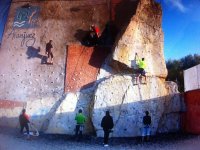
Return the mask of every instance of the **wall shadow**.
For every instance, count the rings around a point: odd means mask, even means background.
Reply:
[[[112,7],[113,6],[112,10],[113,8],[113,14],[112,12],[111,17],[112,19],[114,24],[115,24],[119,31],[122,31],[123,28],[126,28],[129,23],[131,18],[135,15],[136,11],[139,1],[140,0],[121,0],[119,3],[115,4],[113,3]]]
[[[113,46],[113,45],[115,41],[116,35],[117,37],[118,30],[116,26],[113,21],[108,21],[105,26],[104,29],[101,34],[98,40],[98,45],[105,46]]]
[[[76,39],[77,40],[83,45],[88,47],[97,46],[112,46],[114,44],[116,36],[118,32],[118,31],[115,25],[112,21],[110,21],[106,23],[105,27],[102,32],[100,36],[96,40],[91,38],[90,33],[92,32],[90,31],[85,31],[81,29],[76,30],[76,34],[75,32],[74,36]]]
[[[92,109],[94,103],[92,99],[88,101],[83,102],[84,98],[80,95],[74,107],[75,109],[74,111],[70,111],[66,112],[63,110],[63,112],[58,114],[54,112],[49,119],[51,124],[46,124],[48,128],[52,130],[52,133],[64,134],[70,135],[74,135],[74,131],[76,123],[74,119],[76,114],[80,108],[83,109],[83,113],[87,116],[87,121],[85,127],[84,134],[92,135],[98,132],[98,135],[103,135],[103,131],[100,125],[101,120],[105,114],[106,109],[107,111],[108,109],[113,117],[114,123],[114,131],[110,136],[115,137],[120,134],[120,137],[132,137],[141,135],[141,128],[143,127],[142,120],[145,111],[148,110],[150,113],[152,120],[152,136],[159,133],[172,132],[177,132],[181,130],[181,114],[182,106],[181,104],[183,100],[181,99],[179,94],[175,94],[171,95],[160,97],[127,103],[118,104],[111,106]],[[0,118],[0,126],[12,127],[14,128],[19,127],[18,118],[11,118],[4,116]],[[36,123],[37,127],[40,131],[45,131],[44,128],[40,128],[41,124],[45,124],[46,120],[42,119],[43,123],[39,121],[46,116],[32,116],[33,120],[33,123]],[[56,107],[58,108],[61,104],[63,101],[58,105]],[[69,109],[65,108],[66,111]],[[35,122],[40,122],[39,124]],[[95,126],[95,129],[92,127]],[[49,129],[49,133],[51,132]]]
[[[96,81],[97,76],[102,65],[105,61],[111,50],[111,47],[107,46],[101,46],[89,47],[77,45],[70,45],[72,46],[68,46],[67,61],[66,70],[67,70],[66,74],[65,87],[65,92],[74,92],[79,90],[83,85],[83,88],[87,87],[91,87]]]
[[[102,65],[105,61],[106,57],[111,53],[111,47],[109,46],[95,46],[92,54],[89,61],[89,65],[94,66],[92,67],[98,68],[100,69]]]
[[[78,59],[78,61],[71,64],[69,64],[73,62],[69,61],[67,64],[67,68],[72,69],[70,68],[74,68],[74,71],[70,73],[70,70],[66,73],[68,77],[70,76],[65,83],[65,87],[69,87],[77,86],[78,84],[82,86],[74,90],[76,91],[81,90],[87,88],[92,87],[94,84],[100,82],[96,80],[91,82],[90,81],[92,80],[88,80],[88,82],[86,82],[86,78],[87,76],[92,74],[97,78],[99,72],[98,72],[101,68],[108,72],[111,72],[115,74],[133,74],[134,77],[138,72],[139,71],[136,69],[130,68],[130,67],[120,62],[113,60],[111,62],[107,62],[108,65],[106,67],[102,67],[105,63],[107,58],[111,55],[111,51],[112,47],[110,46],[97,46],[89,48],[82,46],[84,47],[78,46],[81,48],[80,55],[78,55],[78,57],[73,58],[73,61]],[[82,74],[80,76],[80,70],[82,70]],[[94,73],[95,67],[97,71],[97,72]],[[83,83],[87,83],[83,85],[80,84]],[[79,61],[82,62],[83,63],[79,63]],[[64,91],[68,91],[70,90],[66,90]],[[70,56],[71,55],[67,56],[70,57]],[[87,56],[91,55],[90,56],[90,57]],[[75,48],[74,51],[76,50]],[[78,54],[78,49],[77,52]],[[76,65],[73,64],[78,64]]]
[[[180,94],[168,95],[166,96],[149,99],[143,100],[140,92],[140,101],[134,102],[129,103],[120,105],[116,105],[104,108],[95,109],[96,113],[101,119],[103,116],[105,111],[108,110],[110,111],[113,117],[115,124],[113,135],[114,136],[118,133],[114,133],[116,132],[121,133],[122,137],[126,137],[132,135],[142,136],[141,135],[141,129],[143,126],[142,120],[144,115],[145,115],[145,111],[149,111],[152,119],[152,127],[151,125],[153,135],[160,133],[171,132],[177,132],[181,130],[181,121],[182,99],[178,99],[179,95]],[[100,126],[100,119],[99,122],[95,124],[98,125],[96,132],[101,131],[99,132],[103,132]]]
[[[32,59],[37,58],[41,59],[41,64],[47,64],[47,56],[39,54],[41,50],[40,51],[40,47],[36,48],[35,48],[31,46],[30,45],[27,49],[26,53],[27,57],[27,59]]]
[[[84,43],[87,39],[90,33],[89,29],[88,31],[81,30],[83,29],[79,29],[75,31],[77,32],[74,34],[74,37],[83,45],[85,45],[85,43]]]

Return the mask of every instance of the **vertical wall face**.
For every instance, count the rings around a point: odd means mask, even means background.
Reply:
[[[184,85],[186,93],[188,91],[189,91],[197,89],[200,89],[200,65],[196,65],[198,66],[195,66],[191,68],[184,71]]]
[[[70,43],[79,43],[79,41],[92,23],[96,23],[99,24],[102,30],[108,20],[108,11],[106,11],[107,5],[106,1],[99,2],[91,1],[46,1],[42,2],[29,1],[29,7],[27,4],[28,2],[22,2],[15,0],[11,6],[7,24],[5,30],[0,53],[1,58],[0,61],[0,83],[1,85],[0,90],[1,92],[0,99],[17,100],[23,101],[37,99],[52,97],[56,97],[62,95],[64,91],[65,68],[66,56],[66,45]],[[45,54],[45,49],[46,43],[53,39],[53,43],[54,65],[46,65],[45,62],[47,58]],[[100,11],[103,17],[100,17]]]
[[[26,6],[25,7],[26,3],[17,3],[12,3],[10,11],[9,18],[5,29],[2,46],[0,54],[2,58],[0,61],[0,65],[1,85],[2,85],[0,91],[4,91],[0,98],[0,99],[19,100],[25,101],[31,99],[38,99],[44,97],[51,97],[63,93],[64,80],[65,56],[65,52],[66,48],[63,40],[58,42],[56,38],[57,37],[52,34],[56,29],[48,26],[49,19],[45,20],[41,17],[45,6],[38,3],[30,3],[30,7]],[[48,65],[44,64],[46,59],[45,50],[45,45],[51,38],[53,41],[53,52],[55,57],[54,61],[54,65]],[[59,25],[55,25],[57,29]],[[62,37],[64,35],[59,35]],[[54,22],[51,24],[55,24]]]
[[[114,51],[113,58],[116,61],[129,67],[130,68],[134,66],[135,62],[135,54],[137,53],[140,58],[144,57],[147,63],[147,67],[146,72],[147,70],[148,74],[165,78],[167,74],[167,71],[164,58],[163,49],[163,34],[161,26],[162,13],[161,6],[153,1],[154,0],[141,0],[137,8],[136,14],[132,17],[130,22],[128,26],[123,34],[123,36],[119,37],[118,42],[116,46]]]
[[[129,136],[141,136],[141,129],[143,126],[143,117],[145,111],[149,111],[152,118],[151,130],[151,134],[155,134],[159,132],[172,132],[180,130],[180,122],[181,98],[177,89],[178,89],[176,84],[171,82],[165,82],[165,78],[167,73],[163,52],[163,34],[161,26],[162,10],[159,4],[155,3],[154,0],[140,0],[135,13],[131,19],[125,31],[116,42],[116,47],[115,47],[111,63],[119,73],[120,74],[113,74],[99,84],[95,92],[94,101],[94,106],[92,114],[93,124],[97,134],[97,136],[103,136],[103,131],[101,125],[101,119],[104,115],[105,111],[109,109],[115,124],[112,135],[120,137]],[[135,53],[137,53],[140,58],[144,57],[148,66],[145,70],[147,73],[147,80],[139,82],[134,74],[130,74],[125,75],[125,73],[129,71],[133,72],[133,67],[136,67],[135,62]],[[101,77],[108,74],[102,71]],[[106,64],[104,68],[106,71]]]

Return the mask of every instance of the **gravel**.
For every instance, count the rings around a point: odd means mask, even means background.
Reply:
[[[122,150],[146,150],[144,149],[153,150],[200,150],[200,136],[180,133],[166,134],[158,135],[151,138],[150,142],[146,142],[142,143],[140,138],[111,138],[109,142],[109,147],[103,147],[103,139],[90,136],[84,136],[80,142],[76,141],[73,136],[62,135],[58,135],[42,134],[38,137],[33,137],[29,140],[26,139],[26,136],[20,135],[18,130],[0,127],[0,150],[27,150],[25,149],[32,150],[99,150],[103,149],[105,150],[109,149]]]

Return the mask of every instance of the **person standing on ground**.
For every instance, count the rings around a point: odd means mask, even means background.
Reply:
[[[112,128],[113,128],[114,125],[112,115],[111,117],[109,111],[106,111],[106,115],[102,118],[101,125],[102,129],[103,127],[104,133],[104,146],[106,147],[110,145],[108,145],[109,133],[110,133]]]
[[[46,53],[48,56],[47,64],[48,63],[54,64],[53,63],[53,56],[54,58],[52,51],[53,46],[52,45],[52,40],[50,40],[46,45]],[[51,56],[51,60],[49,62],[49,60]]]
[[[149,141],[150,133],[151,118],[151,116],[149,116],[149,112],[147,111],[144,113],[146,114],[143,118],[143,124],[144,126],[142,132],[142,141],[144,141],[145,140],[145,136],[147,141]]]
[[[82,110],[80,109],[79,108],[79,113],[77,114],[75,118],[76,122],[76,130],[75,134],[76,138],[78,138],[79,141],[82,137],[82,133],[84,126],[85,120],[86,122],[86,117],[82,114]]]
[[[29,131],[29,125],[28,124],[30,123],[30,119],[28,115],[26,113],[26,109],[23,109],[21,115],[20,113],[19,119],[21,130],[20,128],[21,135],[23,133],[23,129],[25,128],[27,133],[27,138],[29,139],[30,138]]]
[[[135,57],[136,61],[137,64],[139,69],[138,70],[139,75],[137,77],[136,82],[138,85],[140,77],[143,76],[145,77],[145,82],[143,83],[146,83],[146,70],[145,72],[146,66],[147,66],[144,58],[140,59],[139,58],[137,54],[136,52],[135,56],[136,58]]]

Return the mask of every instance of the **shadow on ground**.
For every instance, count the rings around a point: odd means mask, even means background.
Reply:
[[[175,132],[177,133],[159,134],[152,136],[149,142],[141,142],[141,137],[115,138],[113,138],[111,137],[109,142],[111,146],[112,145],[118,146],[122,145],[126,146],[127,145],[142,145],[146,146],[154,144],[166,145],[167,144],[175,144],[178,142],[186,140],[194,139],[200,137],[197,135],[189,134],[181,132]],[[38,140],[49,142],[59,142],[63,143],[67,141],[70,142],[74,142],[76,143],[75,137],[71,135],[57,134],[48,134],[40,133],[40,136],[38,137],[32,137],[32,141],[33,140],[39,141]],[[98,137],[88,135],[84,135],[82,139],[77,143],[81,143],[95,145],[102,145],[103,139]],[[0,134],[3,135],[8,135],[19,138],[25,138],[19,133],[19,129],[8,128],[6,127],[1,127]]]

